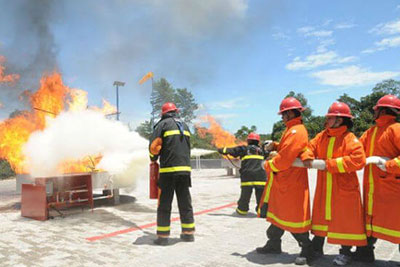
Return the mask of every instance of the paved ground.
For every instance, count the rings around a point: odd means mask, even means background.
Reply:
[[[196,241],[192,243],[184,243],[179,240],[180,226],[179,221],[172,222],[171,245],[164,247],[153,246],[152,241],[155,237],[156,201],[148,199],[148,181],[146,177],[137,182],[137,187],[122,199],[125,203],[118,206],[98,206],[93,211],[80,209],[70,210],[65,218],[57,217],[51,220],[41,222],[21,217],[19,209],[19,197],[15,192],[15,180],[0,181],[0,266],[144,266],[257,266],[261,265],[278,266],[290,266],[299,252],[299,248],[291,235],[286,233],[283,240],[283,254],[276,256],[257,255],[254,249],[266,242],[265,231],[268,226],[265,220],[257,218],[253,212],[244,217],[239,217],[234,214],[235,203],[239,195],[239,179],[225,176],[226,171],[222,169],[214,170],[194,170],[192,194],[196,217]],[[388,242],[378,241],[376,250],[377,262],[373,265],[353,264],[350,266],[396,266],[400,259],[398,247]],[[315,262],[314,266],[332,266],[332,260],[338,252],[338,246],[326,245],[325,250],[327,255]],[[172,217],[179,217],[175,200]],[[311,173],[311,192],[314,186],[315,173]],[[256,205],[252,199],[252,211]]]

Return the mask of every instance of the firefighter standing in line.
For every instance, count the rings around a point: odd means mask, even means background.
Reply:
[[[296,158],[302,155],[307,147],[308,143],[308,134],[306,129],[302,122],[301,112],[305,110],[297,99],[289,97],[281,101],[279,114],[281,115],[286,128],[279,143],[272,143],[268,150],[273,150],[277,151],[276,155],[271,159],[265,162],[264,166],[269,178],[266,187],[266,199],[262,201],[268,204],[267,219],[271,224],[267,231],[268,242],[264,246],[256,249],[257,253],[266,254],[279,254],[282,252],[281,247],[281,238],[285,231],[289,231],[298,242],[301,247],[301,254],[295,259],[295,264],[299,265],[303,265],[312,261],[314,252],[312,248],[312,243],[309,237],[309,231],[311,227],[308,177],[306,168],[291,167]]]
[[[365,262],[373,262],[375,259],[373,248],[378,238],[400,245],[400,124],[395,122],[396,116],[400,111],[400,100],[396,97],[392,95],[384,95],[377,103],[374,108],[374,119],[376,124],[366,131],[360,139],[368,157],[377,156],[389,158],[386,162],[382,158],[378,164],[369,164],[364,171],[363,193],[368,245],[365,247],[358,247],[354,257],[355,260],[359,260]]]
[[[249,204],[254,187],[256,198],[256,212],[257,212],[260,201],[266,182],[266,174],[262,167],[262,162],[264,159],[264,154],[262,150],[259,146],[260,136],[255,133],[250,133],[247,138],[248,146],[238,146],[231,148],[223,148],[218,149],[218,152],[224,155],[230,155],[234,157],[240,157],[241,161],[240,175],[241,177],[241,192],[236,211],[239,215],[247,215],[249,208]]]
[[[160,189],[158,206],[157,211],[157,239],[153,242],[158,245],[167,245],[170,232],[170,226],[171,206],[175,191],[176,193],[181,221],[182,233],[180,236],[183,241],[189,242],[194,241],[194,234],[195,228],[191,196],[189,189],[191,186],[190,145],[190,132],[188,127],[178,116],[178,110],[174,104],[167,102],[162,107],[162,119],[154,126],[154,131],[150,140],[150,160],[155,161],[160,157],[160,175],[158,185]]]
[[[313,246],[317,255],[323,255],[323,245],[326,236],[329,243],[341,245],[340,254],[332,261],[336,265],[343,266],[348,264],[351,260],[351,246],[366,246],[366,238],[365,229],[358,178],[356,172],[364,167],[366,159],[362,144],[350,130],[353,125],[351,112],[349,107],[344,103],[336,102],[331,105],[326,116],[326,129],[319,133],[315,138],[310,141],[308,149],[303,156],[303,162],[306,167],[311,167],[312,158],[321,159],[325,161],[325,170],[318,170],[317,183],[314,199],[312,221],[312,232],[315,236],[313,239]]]

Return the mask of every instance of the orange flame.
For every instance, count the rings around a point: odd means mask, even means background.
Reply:
[[[18,74],[10,74],[6,75],[4,74],[5,68],[2,64],[6,62],[6,58],[5,57],[0,55],[0,83],[15,83],[20,77],[20,75]]]
[[[217,123],[217,121],[212,116],[208,115],[207,115],[200,118],[203,122],[208,123],[210,124],[209,128],[203,128],[198,125],[196,127],[198,131],[199,137],[204,138],[207,133],[211,134],[213,138],[212,140],[212,144],[218,148],[227,147],[233,147],[239,145],[245,144],[244,142],[240,141],[238,141],[234,135],[223,129],[221,125]]]
[[[25,97],[29,97],[32,110],[23,112],[12,118],[10,118],[0,123],[0,158],[6,158],[16,173],[24,173],[29,172],[26,161],[22,152],[22,146],[26,143],[33,132],[39,130],[44,130],[46,127],[46,117],[55,117],[66,108],[67,103],[70,111],[85,110],[87,106],[87,92],[77,89],[71,89],[63,84],[62,78],[59,73],[54,73],[43,77],[40,82],[40,87],[37,92],[30,94],[24,93]],[[102,155],[95,157],[91,157],[95,160],[85,159],[79,161],[71,160],[61,164],[59,168],[60,172],[64,173],[77,172],[87,172],[91,169],[87,166],[95,167],[100,160]],[[111,109],[112,106],[107,102],[107,109]]]

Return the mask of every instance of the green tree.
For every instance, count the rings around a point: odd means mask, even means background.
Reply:
[[[254,125],[253,125],[249,128],[245,126],[241,126],[241,128],[234,134],[236,138],[241,140],[244,141],[247,139],[248,134],[252,132],[256,132],[257,131],[257,127]]]
[[[151,117],[154,116],[155,120],[161,117],[161,109],[162,105],[166,102],[172,102],[176,105],[179,110],[180,116],[186,123],[190,124],[195,118],[194,112],[198,108],[198,104],[195,101],[193,94],[189,90],[185,88],[181,89],[179,88],[175,89],[164,77],[159,80],[153,82],[153,90],[150,99],[150,103],[152,107]],[[137,127],[136,130],[143,138],[149,139],[153,131],[152,126],[156,123],[152,121],[152,117],[150,120],[146,120]]]
[[[8,161],[4,159],[0,159],[0,179],[3,179],[8,178],[14,176],[15,176],[15,172],[12,169]]]
[[[392,80],[394,79],[388,79],[390,80],[385,80],[380,83],[376,84],[372,91],[375,92],[381,92],[385,94],[390,94],[395,95],[399,97],[400,95],[400,81]]]

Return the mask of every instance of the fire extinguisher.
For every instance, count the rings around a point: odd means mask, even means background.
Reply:
[[[150,163],[150,191],[149,189],[150,195],[150,199],[157,199],[158,197],[158,185],[157,185],[159,177],[159,164],[155,161]]]

